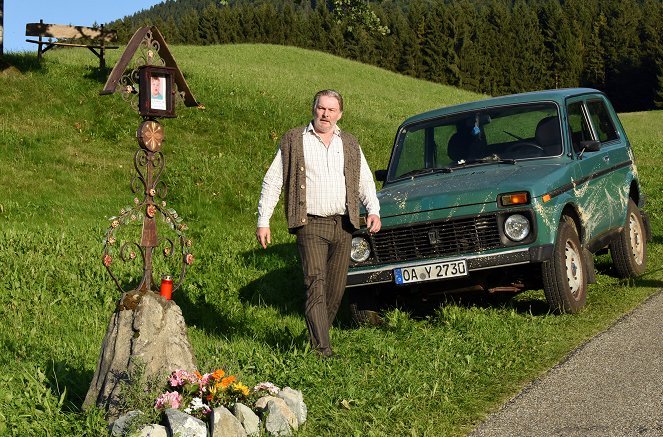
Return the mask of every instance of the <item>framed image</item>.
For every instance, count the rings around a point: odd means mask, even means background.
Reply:
[[[139,112],[141,116],[148,117],[176,117],[175,113],[174,68],[169,67],[141,66],[139,72]]]

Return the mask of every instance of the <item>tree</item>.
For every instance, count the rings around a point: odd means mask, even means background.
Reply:
[[[517,92],[530,91],[546,87],[547,81],[549,60],[549,53],[544,43],[544,38],[541,32],[537,16],[533,8],[525,4],[523,0],[517,0],[512,10],[510,31],[513,35],[512,42],[513,57],[512,62],[512,79],[510,85],[510,92]]]
[[[545,67],[550,73],[545,88],[551,88],[574,87],[579,85],[582,68],[583,47],[580,38],[574,36],[568,19],[558,2],[553,1],[544,3],[539,12],[539,20],[546,49],[548,55],[545,60]]]
[[[346,31],[352,33],[357,29],[362,29],[367,32],[375,32],[384,35],[388,33],[389,29],[383,25],[378,17],[370,8],[368,4],[368,0],[332,0],[334,18],[336,19],[337,23],[345,25]]]
[[[425,72],[425,77],[430,80],[451,85],[458,85],[460,82],[460,75],[459,62],[456,50],[458,33],[456,27],[453,15],[450,10],[448,5],[440,2],[433,5],[424,26],[425,30],[424,42],[422,47],[423,61]]]

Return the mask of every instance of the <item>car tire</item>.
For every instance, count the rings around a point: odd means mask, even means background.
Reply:
[[[575,226],[570,219],[563,218],[559,226],[552,259],[543,263],[542,268],[542,275],[545,295],[551,310],[556,313],[578,313],[584,306],[586,302],[587,282],[587,271],[582,249]]]
[[[358,325],[377,326],[382,324],[383,320],[379,312],[378,297],[376,291],[370,287],[359,287],[347,289],[346,293],[348,300],[350,312],[353,321]]]
[[[613,264],[619,277],[622,278],[636,277],[644,273],[646,269],[647,250],[646,245],[647,238],[643,219],[641,214],[633,200],[629,199],[624,227],[617,239],[612,242],[609,246]]]

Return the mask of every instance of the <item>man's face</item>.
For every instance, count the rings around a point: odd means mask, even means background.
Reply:
[[[313,112],[313,123],[315,131],[319,133],[326,133],[331,131],[335,128],[337,121],[341,119],[342,113],[340,110],[339,101],[334,97],[322,95],[319,99],[317,104]]]

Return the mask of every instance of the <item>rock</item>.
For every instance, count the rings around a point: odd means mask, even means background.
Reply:
[[[166,419],[170,431],[170,435],[181,437],[207,437],[207,429],[206,425],[203,421],[178,410],[170,408],[165,411]]]
[[[128,412],[115,420],[110,427],[110,434],[115,437],[120,436],[124,436],[127,432],[133,420],[143,414],[142,412],[137,410],[133,410]]]
[[[307,416],[307,407],[303,400],[303,395],[301,391],[293,389],[289,387],[286,387],[280,391],[277,396],[285,401],[290,410],[294,413],[297,419],[299,427],[300,426],[305,423]]]
[[[236,403],[233,410],[235,416],[239,421],[242,425],[245,431],[248,436],[256,436],[260,435],[260,420],[258,416],[247,406],[241,403]]]
[[[221,406],[213,409],[211,414],[210,423],[210,433],[211,437],[246,437],[247,434],[244,428],[238,419],[225,407]]]
[[[142,428],[139,433],[137,437],[169,437],[168,431],[165,427],[161,425],[153,424],[152,425],[148,425]]]
[[[284,400],[280,398],[272,396],[264,396],[256,401],[256,407],[262,411],[267,413],[267,417],[265,421],[265,427],[266,431],[273,435],[292,435],[292,430],[298,430],[298,421],[296,416],[289,408]]]
[[[116,417],[121,385],[135,370],[137,366],[144,365],[144,379],[159,378],[163,379],[173,371],[182,368],[192,372],[196,367],[192,349],[186,334],[186,327],[180,308],[171,300],[167,300],[153,292],[134,292],[124,294],[110,320],[102,346],[95,373],[83,405],[87,407],[94,405],[107,410],[107,417],[111,420]]]

